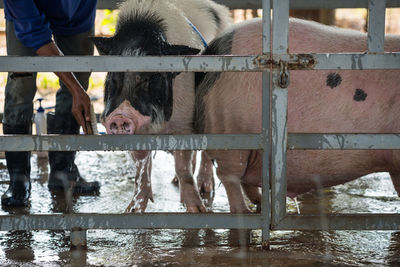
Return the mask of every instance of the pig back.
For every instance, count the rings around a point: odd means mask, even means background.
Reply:
[[[400,70],[309,70],[307,71],[290,71],[290,84],[288,90],[288,132],[355,132],[372,133],[386,132],[391,133],[400,132],[400,124],[396,117],[400,110],[398,103],[400,95]],[[203,105],[201,115],[196,117],[202,121],[199,132],[210,133],[258,133],[261,129],[261,110],[262,104],[261,73],[255,72],[224,72],[211,79],[196,92],[201,101],[195,103]],[[289,53],[338,53],[365,52],[367,48],[367,37],[365,33],[322,25],[314,22],[296,19],[290,19],[289,28]],[[261,54],[262,48],[262,26],[260,18],[232,26],[230,31],[224,36],[229,44],[231,55],[254,55]],[[387,36],[385,43],[385,51],[400,52],[400,37]],[[228,34],[232,35],[226,39]]]

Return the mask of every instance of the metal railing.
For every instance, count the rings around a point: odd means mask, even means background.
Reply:
[[[86,57],[0,57],[0,71],[165,71],[258,71],[263,73],[263,106],[262,129],[261,134],[243,135],[148,135],[112,136],[0,136],[0,150],[7,151],[42,150],[47,151],[78,150],[136,150],[239,149],[263,149],[263,168],[262,206],[260,214],[192,214],[170,213],[120,214],[62,214],[14,215],[0,216],[0,230],[66,230],[79,229],[83,236],[85,229],[183,228],[262,229],[263,246],[269,246],[269,230],[396,230],[400,229],[400,214],[325,214],[324,227],[320,225],[320,216],[286,215],[286,149],[400,149],[400,135],[393,134],[288,134],[286,126],[288,90],[277,85],[280,70],[275,63],[282,61],[288,63],[288,74],[290,74],[290,61],[301,62],[304,70],[341,69],[400,69],[400,54],[383,52],[385,1],[387,6],[400,6],[400,1],[369,0],[363,1],[340,1],[272,0],[263,0],[263,54],[251,56],[223,56],[129,57],[110,56]],[[369,53],[327,54],[287,55],[288,37],[289,8],[320,8],[323,4],[323,8],[347,7],[370,7],[368,42]],[[237,4],[244,8],[260,8],[261,1],[216,1],[233,7]],[[270,46],[271,7],[274,11],[272,22],[272,50]],[[99,9],[108,4],[114,5],[116,1],[99,1]],[[268,96],[272,85],[272,99]],[[271,120],[269,114],[271,108]]]
[[[290,0],[290,9],[324,9],[347,8],[368,8],[368,0],[320,0],[316,1],[312,0]],[[213,0],[216,2],[227,6],[232,9],[262,9],[262,1],[258,0]],[[117,9],[119,4],[125,0],[98,0],[97,9]],[[400,7],[400,0],[386,0],[386,7]],[[4,2],[0,1],[0,8],[3,8],[3,3]]]
[[[399,135],[395,134],[293,134],[287,134],[287,105],[288,95],[287,88],[281,88],[277,82],[272,82],[272,132],[271,185],[271,229],[276,230],[290,229],[307,230],[340,230],[346,229],[361,230],[400,230],[400,214],[326,214],[324,220],[327,224],[323,228],[320,224],[321,216],[286,215],[286,148],[291,149],[393,149],[398,148],[399,140]],[[369,11],[368,24],[368,49],[367,53],[311,55],[316,62],[314,69],[347,69],[351,70],[382,69],[400,69],[400,53],[385,53],[383,47],[384,42],[385,10],[386,4],[384,0],[368,0]],[[274,0],[273,48],[272,52],[274,56],[287,56],[288,40],[288,15],[289,1],[280,1]],[[280,79],[278,70],[273,70],[273,81]],[[366,58],[373,56],[383,57],[377,62]],[[274,33],[282,33],[278,36]],[[393,56],[393,60],[388,59]]]

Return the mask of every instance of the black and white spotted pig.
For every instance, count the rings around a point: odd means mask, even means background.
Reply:
[[[196,55],[205,47],[207,43],[224,29],[231,24],[231,17],[228,9],[209,0],[129,0],[120,5],[120,11],[115,35],[110,38],[92,38],[100,54],[107,55],[143,56],[176,55]],[[103,114],[105,126],[109,134],[138,134],[151,133],[188,134],[194,132],[192,128],[194,100],[194,73],[128,73],[108,73],[105,84],[105,108]],[[176,174],[178,178],[181,195],[181,200],[190,212],[207,211],[201,200],[193,179],[192,151],[179,151],[174,153]],[[152,159],[150,151],[135,151],[131,153],[137,165],[136,184],[134,196],[126,211],[142,212],[147,208],[148,199],[153,200],[150,180]],[[204,153],[198,181],[199,190],[210,191],[213,187],[213,174],[211,160]]]

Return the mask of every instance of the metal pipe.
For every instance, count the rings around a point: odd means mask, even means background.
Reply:
[[[377,69],[400,69],[400,52],[389,52],[383,54],[349,53],[332,54],[328,53],[306,54],[274,54],[272,61],[269,54],[249,56],[179,56],[157,57],[152,56],[142,57],[110,56],[93,56],[35,57],[0,56],[0,72],[16,71],[25,72],[67,71],[82,72],[102,72],[106,71],[123,72],[129,71],[134,72],[172,72],[176,71],[185,72],[216,72],[265,71],[272,67],[274,69],[280,69],[280,61],[284,61],[288,63],[287,70],[322,70],[331,69],[354,70]]]
[[[262,125],[263,147],[262,170],[262,196],[261,205],[262,231],[262,247],[269,250],[270,236],[271,213],[270,196],[270,178],[269,173],[270,159],[269,155],[271,150],[270,127],[270,78],[271,72],[267,70],[262,73]],[[263,0],[263,36],[262,40],[263,54],[270,53],[271,49],[270,41],[271,41],[270,35],[271,29],[271,0]]]
[[[79,150],[92,151],[96,151],[100,150],[109,151],[138,150],[194,150],[217,149],[263,149],[263,136],[255,134],[242,134],[238,135],[234,134],[221,135],[215,134],[207,135],[5,135],[0,135],[0,151],[75,151]]]
[[[400,138],[399,134],[344,134],[336,133],[326,134],[296,133],[289,133],[288,138],[288,149],[327,149],[332,150],[367,149],[400,149]]]
[[[368,3],[368,53],[384,53],[385,23],[386,0],[369,0]]]
[[[42,214],[20,215],[0,215],[0,231],[23,230],[29,231],[32,230],[51,230],[94,229],[199,229],[204,228],[227,229],[262,229],[260,214],[237,214],[215,213],[202,214],[182,213],[134,213],[112,214],[80,213],[78,214]]]
[[[271,162],[271,226],[276,225],[286,214],[286,153],[287,131],[287,102],[288,98],[287,83],[284,87],[278,83],[284,70],[280,70],[273,70],[272,89],[271,133],[272,137]],[[288,35],[289,13],[289,0],[273,0],[273,4],[272,41],[272,51],[273,55],[283,55],[288,53]]]
[[[287,215],[279,224],[274,226],[272,230],[346,230],[400,230],[400,214],[329,214],[323,215],[320,214],[316,215]],[[323,218],[323,224],[321,224],[321,218]]]

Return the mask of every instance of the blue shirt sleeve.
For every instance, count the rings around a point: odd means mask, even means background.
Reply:
[[[6,18],[14,23],[15,33],[18,40],[20,40],[22,44],[26,46],[34,49],[35,51],[44,45],[51,42],[52,31],[51,31],[49,23],[46,20],[44,15],[40,13],[38,9],[33,0],[4,0],[4,5]]]

